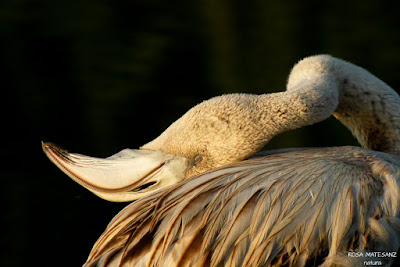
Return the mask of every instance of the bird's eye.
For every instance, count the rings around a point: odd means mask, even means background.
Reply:
[[[196,155],[194,158],[194,163],[195,165],[202,161],[203,158],[202,155]]]

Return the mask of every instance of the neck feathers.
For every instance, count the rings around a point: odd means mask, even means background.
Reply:
[[[193,161],[192,175],[217,167],[242,160],[250,157],[263,148],[266,143],[276,135],[282,132],[316,123],[329,117],[333,113],[345,125],[351,130],[361,144],[367,148],[382,151],[389,151],[396,150],[400,142],[400,118],[398,114],[400,107],[400,100],[398,95],[387,85],[364,69],[330,56],[323,55],[306,58],[295,65],[289,77],[286,91],[278,93],[257,96],[244,94],[225,95],[208,100],[194,107],[172,125],[156,139],[141,148],[159,150],[175,155],[186,157]]]
[[[338,86],[339,96],[339,104],[333,115],[347,127],[349,128],[362,146],[373,150],[389,152],[397,150],[400,143],[400,119],[399,115],[400,107],[400,99],[397,93],[390,87],[382,81],[364,69],[347,62],[328,56],[323,55],[321,56],[309,57],[298,63],[297,67],[301,67],[306,64],[325,64],[327,73],[336,80]]]

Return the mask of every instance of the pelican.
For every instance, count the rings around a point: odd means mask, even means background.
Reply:
[[[101,197],[114,201],[134,201],[115,216],[93,247],[85,266],[303,266],[307,264],[326,266],[361,266],[368,262],[383,265],[391,264],[400,245],[399,192],[400,98],[394,90],[364,69],[328,55],[319,55],[306,58],[297,63],[291,71],[285,92],[257,96],[241,94],[227,95],[210,99],[192,108],[157,138],[138,150],[125,150],[107,159],[98,159],[68,152],[53,144],[43,143],[44,151],[54,163],[76,181]],[[348,127],[363,147],[350,147],[283,149],[264,152],[254,155],[274,136],[284,131],[312,124],[325,119],[332,114]]]

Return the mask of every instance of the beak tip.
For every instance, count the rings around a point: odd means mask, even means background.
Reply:
[[[48,142],[41,141],[41,145],[44,151],[48,146]]]
[[[54,143],[41,141],[42,148],[44,152],[45,152],[52,150],[56,150],[54,149],[58,147],[58,146],[54,144]]]
[[[49,146],[49,142],[47,142],[41,141],[41,145],[44,152],[46,152],[50,149]]]
[[[42,141],[41,144],[42,144],[42,148],[46,155],[50,157],[50,154],[54,154],[59,156],[63,156],[64,157],[69,154],[69,152],[61,147],[51,142],[46,142]]]

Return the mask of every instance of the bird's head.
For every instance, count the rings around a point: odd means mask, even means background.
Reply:
[[[52,162],[75,181],[100,197],[110,201],[122,202],[135,200],[151,193],[159,189],[204,172],[211,169],[248,158],[261,149],[266,142],[264,129],[258,125],[257,113],[257,96],[236,94],[217,97],[201,103],[190,110],[163,132],[159,137],[143,146],[139,150],[125,149],[108,158],[96,158],[70,152],[52,143],[42,143],[43,150]]]

